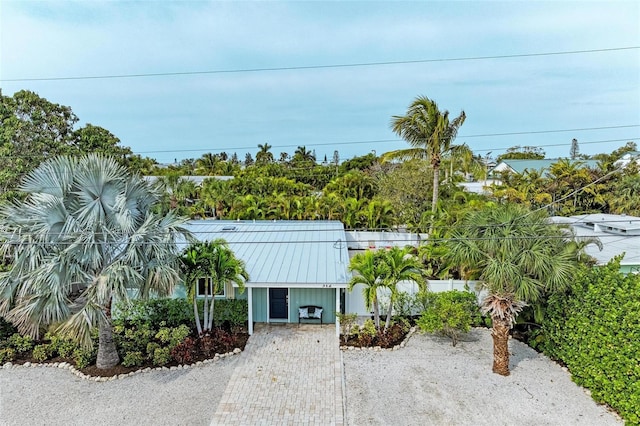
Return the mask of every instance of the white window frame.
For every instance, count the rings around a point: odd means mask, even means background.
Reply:
[[[205,296],[204,292],[201,293],[201,285],[204,284],[208,284],[207,281],[212,279],[210,278],[212,277],[199,277],[197,280],[197,297],[202,298],[206,297]],[[215,298],[218,299],[222,299],[226,298],[226,287],[224,284],[221,289],[221,292],[215,294]]]

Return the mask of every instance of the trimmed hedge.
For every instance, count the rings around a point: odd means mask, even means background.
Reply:
[[[619,258],[602,267],[594,267],[579,274],[567,294],[557,294],[550,298],[543,326],[545,340],[542,346],[545,353],[552,358],[560,360],[568,367],[576,383],[591,390],[594,400],[607,404],[617,411],[629,425],[640,425],[640,275],[624,275],[619,272]]]

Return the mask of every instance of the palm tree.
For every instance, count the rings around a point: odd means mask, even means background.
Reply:
[[[390,290],[389,304],[385,324],[385,331],[390,327],[393,307],[393,303],[397,294],[397,284],[402,281],[414,281],[422,291],[427,287],[421,271],[421,264],[417,257],[413,256],[410,252],[412,247],[405,248],[393,247],[391,249],[382,251],[381,260],[384,264],[382,269],[384,286]]]
[[[352,291],[356,284],[363,284],[363,295],[367,309],[373,309],[375,327],[379,329],[380,323],[379,303],[377,291],[385,285],[383,281],[384,269],[384,263],[380,261],[383,252],[367,250],[363,253],[357,254],[350,260],[349,270],[358,272],[350,280],[348,286],[349,291]]]
[[[540,211],[531,212],[521,205],[506,204],[469,213],[452,233],[452,237],[447,243],[449,250],[446,260],[457,264],[466,274],[466,278],[476,278],[482,281],[489,295],[482,301],[482,310],[491,316],[493,323],[492,333],[494,353],[493,372],[503,375],[509,375],[509,361],[508,342],[509,332],[519,313],[526,304],[537,302],[548,293],[564,289],[573,279],[578,263],[576,250],[567,250],[566,245],[573,238],[568,231],[548,222],[545,213]]]
[[[274,160],[273,154],[269,151],[273,146],[266,143],[264,144],[258,144],[259,151],[256,155],[256,164],[262,165],[272,163]]]
[[[245,283],[249,278],[244,262],[236,257],[224,239],[218,239],[213,241],[194,243],[187,247],[181,257],[181,269],[184,275],[186,284],[188,288],[188,297],[192,300],[197,330],[199,335],[208,334],[213,328],[214,309],[215,295],[229,283],[237,284],[241,292],[245,290]],[[198,306],[198,296],[204,296],[203,325],[200,321]],[[200,280],[204,280],[204,295],[198,295]]]
[[[210,153],[204,153],[201,158],[195,161],[195,173],[199,175],[209,176],[216,175],[218,171],[218,166],[221,161],[219,155]]]
[[[292,159],[293,162],[302,162],[300,163],[309,162],[315,162],[316,158],[312,151],[306,149],[306,146],[299,146],[294,152]]]
[[[456,136],[459,128],[465,121],[466,116],[464,111],[450,122],[448,110],[440,111],[436,102],[424,96],[419,96],[409,107],[405,116],[393,116],[391,123],[392,130],[409,143],[412,148],[388,152],[382,156],[383,160],[400,159],[425,159],[429,161],[433,169],[433,182],[432,211],[436,212],[439,190],[439,173],[442,156],[454,147],[452,143]]]
[[[79,157],[57,157],[43,163],[25,178],[19,189],[28,195],[25,200],[3,205],[0,209],[0,231],[4,237],[1,246],[2,254],[14,260],[10,271],[0,274],[0,314],[15,324],[21,332],[37,338],[46,326],[58,324],[57,331],[87,345],[91,345],[90,331],[94,326],[99,328],[98,368],[111,368],[120,361],[112,337],[111,307],[113,300],[128,301],[131,289],[140,298],[169,296],[179,281],[176,238],[192,238],[182,226],[187,220],[170,212],[165,215],[153,213],[153,208],[161,199],[161,192],[136,175],[131,175],[113,159],[95,154]]]

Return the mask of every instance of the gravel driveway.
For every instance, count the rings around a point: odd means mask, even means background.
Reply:
[[[488,329],[475,329],[455,348],[444,338],[415,334],[404,348],[397,351],[347,351],[343,353],[346,380],[347,416],[349,425],[615,425],[623,424],[619,418],[594,402],[583,389],[571,382],[569,374],[558,365],[518,341],[510,341],[512,376],[502,377],[491,372],[491,337]],[[0,425],[202,425],[209,424],[235,367],[246,358],[241,354],[187,370],[154,371],[108,382],[100,383],[79,379],[66,370],[40,367],[0,369]]]
[[[616,425],[624,423],[604,407],[597,405],[585,391],[570,380],[570,375],[563,368],[519,341],[510,339],[511,361],[511,376],[505,377],[492,373],[492,341],[489,329],[474,329],[454,348],[448,339],[428,335],[414,334],[405,348],[397,351],[374,352],[368,351],[348,351],[343,353],[347,394],[347,417],[349,425],[571,425]]]

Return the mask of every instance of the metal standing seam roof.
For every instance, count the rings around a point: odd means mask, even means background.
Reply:
[[[340,287],[346,287],[350,277],[348,270],[349,260],[344,227],[340,221],[243,221],[193,220],[185,226],[199,241],[209,241],[221,238],[227,241],[237,257],[244,261],[251,279],[245,284],[249,287]]]
[[[551,217],[552,222],[570,224],[576,235],[580,237],[597,237],[603,245],[602,251],[594,244],[587,245],[584,252],[593,257],[599,265],[608,263],[614,257],[625,253],[620,265],[640,265],[640,236],[638,232],[640,224],[640,218],[632,216],[605,214],[590,214],[567,217]]]

